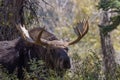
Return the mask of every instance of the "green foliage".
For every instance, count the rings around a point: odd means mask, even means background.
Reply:
[[[112,9],[119,9],[120,11],[120,0],[100,0],[99,4],[99,8],[102,8],[103,10],[107,10],[111,8]]]
[[[16,69],[13,74],[9,74],[7,70],[1,65],[0,66],[0,80],[18,80],[16,73]]]
[[[100,27],[103,33],[105,34],[106,32],[110,32],[117,28],[120,23],[120,15],[113,17],[111,19],[112,24],[108,25],[103,27],[104,26]]]
[[[73,71],[71,72],[72,76],[70,76],[71,78],[71,80],[98,80],[101,76],[102,78],[103,73],[102,75],[101,66],[101,61],[100,57],[98,57],[97,53],[96,53],[92,51],[90,51],[88,55],[83,59],[77,54],[74,54],[73,58],[72,56],[74,69],[70,71]]]
[[[110,10],[111,8],[112,13],[109,14],[116,14],[118,15],[113,15],[113,17],[110,17],[110,22],[109,20],[110,23],[108,25],[100,27],[101,28],[103,29],[101,29],[103,33],[110,32],[117,28],[120,23],[120,0],[100,0],[99,5],[98,4],[99,8],[101,8],[106,11]]]

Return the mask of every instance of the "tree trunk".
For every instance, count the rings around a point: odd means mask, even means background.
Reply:
[[[15,24],[18,23],[23,23],[24,22],[23,15],[23,4],[25,0],[3,0],[2,4],[1,2],[2,5],[0,5],[0,11],[1,9],[0,15],[0,19],[1,17],[0,22],[0,41],[3,40],[11,40],[16,38],[16,36],[17,38],[19,34],[16,28]]]
[[[114,49],[111,41],[111,37],[109,32],[105,34],[104,35],[102,31],[100,31],[101,43],[103,57],[104,65],[104,70],[106,71],[104,71],[106,79],[107,80],[116,80],[115,77],[116,79],[115,74],[115,67],[116,69],[115,64],[114,52],[115,54]]]
[[[106,11],[103,11],[103,13],[101,17],[103,18],[101,19],[99,27],[100,27],[100,33],[101,45],[103,57],[104,66],[105,80],[116,80],[115,73],[116,66],[115,62],[114,53],[115,53],[111,39],[110,32],[103,32],[103,28],[107,26],[108,24],[109,26],[109,21],[110,17],[109,19],[110,16],[107,15],[110,14]]]

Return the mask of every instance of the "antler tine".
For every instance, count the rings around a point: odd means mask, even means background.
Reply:
[[[79,23],[83,23],[83,29],[84,29],[82,33],[81,32],[78,28],[79,27],[76,27],[77,31],[78,31],[79,35],[77,39],[71,42],[69,42],[69,45],[75,44],[75,43],[79,42],[82,38],[88,31],[89,26],[88,21],[89,20],[84,20],[81,22]]]
[[[20,24],[16,24],[16,26],[18,30],[19,31],[20,31],[21,36],[22,34],[23,39],[27,41],[27,42],[34,43],[33,39],[31,38],[29,34],[27,29],[26,29],[24,25],[23,26]]]
[[[84,36],[88,31],[89,27],[88,20],[86,20],[85,26],[87,27],[84,27],[83,35],[81,36]]]

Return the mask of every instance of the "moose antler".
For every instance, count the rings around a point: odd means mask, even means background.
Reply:
[[[77,39],[71,42],[69,42],[69,45],[75,44],[75,43],[79,42],[82,38],[88,31],[89,27],[88,20],[83,20],[83,21],[78,23],[76,28],[75,29],[77,30],[78,34],[79,35]],[[78,27],[83,27],[83,31],[82,33]]]
[[[20,24],[16,24],[17,29],[19,30],[23,38],[24,39],[29,42],[32,43],[34,43],[33,39],[31,38],[28,31],[25,27],[23,24],[23,26]]]
[[[75,30],[76,29],[78,33],[78,38],[75,40],[71,42],[66,42],[58,40],[49,41],[45,39],[42,38],[42,34],[45,30],[45,28],[43,28],[43,30],[39,32],[39,34],[35,42],[29,35],[28,30],[24,27],[26,26],[19,25],[21,24],[17,25],[17,27],[18,29],[22,35],[25,40],[31,43],[38,44],[36,45],[41,45],[53,47],[63,48],[76,43],[80,41],[84,35],[88,32],[89,24],[88,25],[88,20],[85,20],[81,22],[77,25],[79,26],[76,26]],[[81,32],[79,28],[77,27],[83,27],[83,31]]]

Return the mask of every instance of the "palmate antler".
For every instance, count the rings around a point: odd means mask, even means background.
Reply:
[[[69,45],[75,44],[75,43],[79,42],[88,31],[89,27],[88,20],[84,20],[81,22],[79,22],[75,28],[77,31],[78,35],[77,39],[71,42],[69,42]],[[84,28],[83,29],[82,33],[79,28],[80,27]]]
[[[78,36],[76,40],[69,42],[57,40],[49,41],[42,38],[42,34],[45,30],[45,28],[43,28],[43,30],[39,32],[39,34],[35,42],[33,39],[29,36],[28,30],[24,27],[26,26],[22,26],[21,24],[16,25],[18,29],[22,35],[25,40],[31,43],[39,45],[47,46],[59,48],[64,48],[70,45],[72,45],[80,41],[84,35],[88,32],[89,24],[88,25],[88,20],[85,20],[81,22],[78,24],[78,26],[77,25],[76,27],[77,33],[78,31]],[[82,33],[78,27],[79,25],[79,27],[83,27],[83,30]]]

